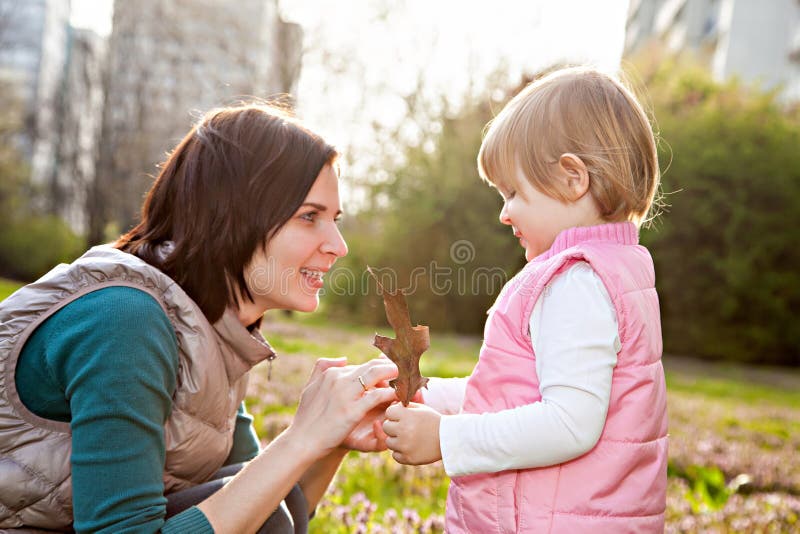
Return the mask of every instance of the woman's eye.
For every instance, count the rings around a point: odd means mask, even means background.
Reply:
[[[317,212],[310,212],[300,216],[300,218],[310,222],[314,222],[316,218],[317,214]]]

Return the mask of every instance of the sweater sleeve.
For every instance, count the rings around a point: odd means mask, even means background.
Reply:
[[[620,347],[615,310],[604,286],[588,264],[580,262],[555,279],[535,305],[530,324],[542,401],[495,413],[465,414],[443,417],[440,426],[440,440],[444,466],[450,476],[555,465],[575,458],[589,451],[596,443],[602,433],[608,408],[613,372]]]
[[[45,357],[50,374],[63,392],[69,408],[72,437],[72,453],[71,457],[75,530],[79,532],[157,532],[163,528],[165,532],[214,532],[200,509],[192,508],[164,522],[166,502],[162,478],[165,455],[164,424],[172,408],[171,396],[176,386],[178,347],[172,326],[159,304],[148,293],[128,287],[111,287],[87,294],[66,306],[49,320]]]

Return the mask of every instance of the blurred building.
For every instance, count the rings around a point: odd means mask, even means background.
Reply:
[[[263,98],[293,91],[299,76],[302,34],[299,26],[281,21],[276,0],[138,0],[134,2],[115,2],[112,31],[109,44],[108,73],[98,174],[109,211],[97,214],[98,219],[91,224],[92,240],[102,239],[102,224],[107,220],[117,221],[120,230],[125,230],[137,220],[143,195],[158,170],[157,165],[204,110],[252,96]]]
[[[0,0],[0,80],[3,84],[2,93],[3,105],[23,106],[24,127],[17,139],[20,150],[31,165],[33,182],[39,187],[46,188],[48,178],[52,173],[58,142],[55,125],[58,115],[56,106],[65,82],[69,25],[70,0]]]
[[[626,53],[631,53],[655,39],[672,52],[689,50],[708,65],[717,79],[722,80],[736,76],[748,82],[759,82],[766,88],[782,87],[782,97],[788,100],[800,100],[800,0],[631,0],[629,10],[626,35]]]
[[[50,211],[62,217],[78,234],[85,234],[88,229],[92,210],[96,208],[92,198],[97,191],[96,170],[104,103],[104,80],[107,52],[107,39],[88,29],[70,28],[67,46],[67,60],[63,88],[55,107],[59,111],[55,123],[58,145],[54,153],[54,163],[48,178]]]
[[[266,98],[295,90],[301,66],[302,34],[299,25],[282,22],[278,12],[278,0],[144,0],[115,2],[112,34],[107,38],[69,25],[71,0],[0,0],[0,105],[22,109],[23,125],[17,139],[21,153],[30,164],[31,180],[39,194],[32,202],[38,209],[64,218],[77,233],[88,233],[91,242],[103,241],[107,223],[114,222],[117,230],[125,230],[136,221],[143,196],[166,153],[189,128],[202,111],[243,98]]]
[[[88,227],[87,201],[94,183],[94,172],[103,105],[102,86],[106,41],[92,31],[70,27],[70,0],[0,0],[0,79],[4,84],[0,92],[7,106],[22,107],[23,125],[17,137],[18,147],[30,167],[30,178],[35,194],[31,199],[32,206],[39,211],[60,216],[78,233],[84,233]]]

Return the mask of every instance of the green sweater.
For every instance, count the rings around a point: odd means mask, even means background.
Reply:
[[[178,347],[174,331],[166,315],[155,299],[145,292],[128,287],[110,287],[84,295],[61,309],[39,326],[25,344],[18,363],[15,380],[23,404],[34,413],[45,418],[70,423],[72,438],[71,460],[75,530],[79,532],[186,532],[201,533],[214,531],[204,515],[196,506],[165,521],[165,500],[162,474],[165,457],[164,424],[170,413],[178,366]],[[251,460],[258,452],[259,445],[249,416],[242,405],[237,418],[233,448],[225,465]]]

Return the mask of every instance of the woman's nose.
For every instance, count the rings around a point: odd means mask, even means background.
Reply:
[[[335,255],[337,257],[344,257],[348,252],[348,247],[337,225],[332,223],[332,229],[328,234],[321,248],[322,252],[327,254],[328,253]]]

